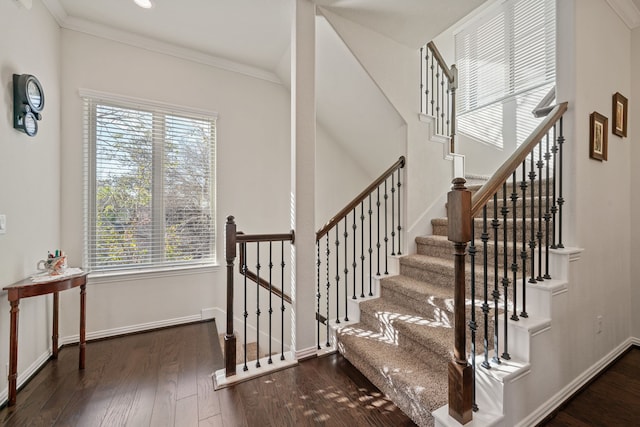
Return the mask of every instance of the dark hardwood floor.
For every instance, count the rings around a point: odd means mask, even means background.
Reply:
[[[72,346],[61,349],[58,360],[51,360],[18,393],[16,406],[0,410],[0,424],[8,426],[185,426],[350,426],[414,426],[412,422],[341,356],[335,355],[303,361],[299,366],[274,373],[214,392],[211,374],[224,366],[214,322],[205,322],[87,343],[86,370],[77,371],[77,347]]]
[[[633,347],[601,375],[564,405],[560,409],[552,419],[540,424],[540,426],[551,427],[617,426],[640,426],[640,348]]]

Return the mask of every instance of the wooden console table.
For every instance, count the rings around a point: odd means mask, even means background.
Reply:
[[[79,347],[79,369],[84,369],[86,344],[85,334],[86,330],[86,283],[87,273],[83,272],[75,275],[63,277],[59,279],[43,282],[35,283],[29,278],[2,288],[8,292],[8,299],[11,305],[9,373],[8,378],[9,385],[8,394],[8,407],[16,404],[18,341],[18,319],[20,299],[53,293],[53,316],[52,349],[52,358],[58,358],[58,318],[59,292],[80,286],[80,324]]]

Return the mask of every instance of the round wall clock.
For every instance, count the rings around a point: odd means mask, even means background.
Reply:
[[[44,106],[45,99],[44,92],[40,83],[35,76],[27,74],[18,75],[14,74],[13,77],[14,101],[14,128],[26,133],[29,136],[35,136],[38,130],[37,121],[42,119],[41,112]]]

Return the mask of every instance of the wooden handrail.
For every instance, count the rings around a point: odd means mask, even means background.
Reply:
[[[547,116],[521,145],[483,186],[474,194],[471,204],[471,216],[474,217],[490,199],[502,186],[527,157],[536,145],[547,133],[562,116],[567,111],[568,105],[567,101],[555,106]]]
[[[402,156],[378,178],[374,181],[348,204],[325,224],[320,230],[316,232],[316,243],[324,236],[349,213],[358,205],[369,196],[369,194],[381,184],[398,169],[404,167],[405,163],[405,157]]]
[[[540,118],[545,116],[555,107],[550,104],[556,97],[556,88],[554,85],[548,92],[540,101],[537,105],[532,111],[533,116],[536,118]]]
[[[449,82],[453,83],[455,79],[454,73],[451,70],[446,63],[446,62],[440,53],[433,41],[427,43],[427,47],[433,52],[434,57],[439,64],[446,76]]]

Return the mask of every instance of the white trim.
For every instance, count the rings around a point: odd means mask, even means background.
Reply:
[[[277,371],[298,365],[298,361],[294,359],[294,355],[290,352],[286,352],[284,361],[277,357],[272,357],[272,363],[268,364],[268,357],[259,359],[261,367],[256,369],[255,363],[247,363],[248,371],[243,370],[243,364],[236,365],[236,375],[226,377],[224,369],[217,370],[212,375],[214,383],[214,389],[217,390],[245,381],[249,380]]]
[[[237,73],[282,85],[282,81],[274,72],[240,63],[195,50],[182,47],[125,31],[119,30],[112,27],[68,15],[58,0],[43,0],[44,4],[61,28],[79,32],[159,53],[199,63],[221,69]]]
[[[606,0],[609,5],[621,19],[626,25],[631,31],[640,25],[640,12],[632,0]]]
[[[298,360],[302,360],[310,358],[315,357],[318,355],[318,351],[317,347],[313,346],[308,348],[300,350],[296,350],[295,354],[295,358]]]
[[[146,279],[165,278],[170,277],[191,275],[216,273],[221,271],[222,267],[217,265],[211,265],[176,267],[169,267],[144,270],[120,270],[112,272],[108,272],[90,273],[88,277],[88,285],[107,283],[120,283],[130,281],[136,281]]]
[[[24,371],[18,374],[17,383],[17,389],[20,389],[31,377],[33,375],[49,360],[52,353],[51,347],[46,352],[42,354]],[[0,405],[4,405],[8,400],[8,384],[0,393]]]
[[[164,110],[174,112],[178,111],[183,114],[190,114],[212,118],[217,121],[218,113],[214,111],[174,104],[164,102],[155,100],[151,100],[129,96],[94,90],[92,89],[80,88],[78,91],[79,96],[83,98],[88,98],[122,104],[120,103],[130,104],[130,106],[141,107]]]
[[[550,398],[544,403],[525,418],[518,423],[517,426],[527,426],[536,425],[563,403],[617,358],[633,345],[638,339],[630,337],[593,365],[577,377],[570,383]]]
[[[202,314],[197,314],[178,318],[168,319],[145,323],[120,327],[98,331],[90,332],[86,334],[86,340],[93,340],[146,331],[184,324],[198,322],[203,320]],[[63,337],[59,341],[60,346],[79,342],[79,334]]]

